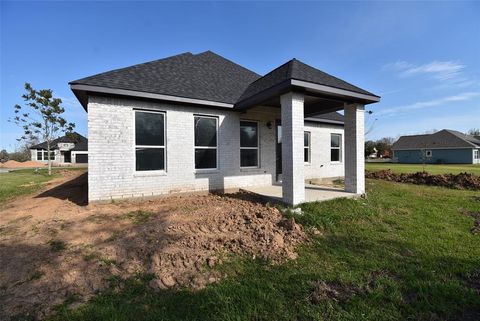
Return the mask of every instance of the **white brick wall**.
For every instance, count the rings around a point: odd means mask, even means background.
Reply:
[[[344,111],[345,113],[345,191],[360,194],[365,193],[365,171],[364,148],[365,139],[364,132],[364,105],[354,104],[346,106]]]
[[[281,96],[282,144],[282,193],[283,201],[289,204],[298,204],[304,202],[305,198],[304,153],[304,98],[303,94],[290,92]]]
[[[309,131],[311,136],[311,149],[310,153],[311,161],[309,164],[305,164],[305,179],[323,178],[342,177],[344,176],[344,130],[342,126],[330,124],[321,123],[305,122],[305,131]],[[342,138],[341,149],[341,162],[331,162],[331,154],[330,150],[331,142],[331,133],[336,134],[340,134]]]
[[[275,120],[280,118],[280,108],[259,107],[252,109],[245,113],[240,113],[227,110],[183,106],[167,103],[148,102],[116,98],[90,97],[88,107],[89,169],[89,201],[148,196],[181,192],[230,189],[248,186],[271,184],[275,179],[275,171],[276,161]],[[167,158],[165,174],[154,174],[147,172],[135,172],[134,123],[134,108],[164,111],[166,115],[166,145]],[[211,115],[219,118],[218,148],[218,170],[196,174],[194,167],[194,114]],[[259,121],[260,149],[260,169],[240,169],[239,119]],[[312,131],[312,165],[310,165],[309,177],[314,178],[314,170],[318,168],[315,160],[330,154],[330,137],[326,138],[329,127],[315,126],[305,129]],[[316,177],[325,174],[343,175],[336,165],[325,164]],[[327,144],[322,156],[317,156],[322,154],[315,145],[324,140]],[[272,122],[272,129],[267,128],[267,122]],[[301,155],[303,161],[303,149]],[[337,131],[341,129],[331,129]]]

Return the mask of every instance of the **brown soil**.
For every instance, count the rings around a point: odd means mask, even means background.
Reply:
[[[127,278],[137,273],[150,273],[156,275],[150,285],[157,289],[187,286],[196,290],[223,277],[213,267],[227,258],[229,253],[265,257],[274,263],[296,258],[295,246],[307,239],[303,229],[292,220],[285,220],[276,208],[265,206],[249,194],[240,193],[221,196],[215,195],[172,197],[138,201],[126,201],[103,204],[86,205],[86,173],[66,172],[70,177],[57,180],[46,190],[36,195],[21,197],[0,207],[0,320],[17,315],[30,315],[41,318],[52,311],[53,306],[63,303],[68,297],[76,296],[83,302],[108,286],[106,279],[112,276]]]
[[[382,170],[380,171],[366,171],[366,178],[379,179],[397,182],[439,186],[458,189],[480,190],[480,176],[468,173],[452,174],[447,174],[433,175],[426,172],[406,173],[397,174],[389,170]]]
[[[309,299],[312,304],[319,304],[323,301],[328,300],[332,300],[336,301],[340,303],[344,303],[348,301],[352,296],[361,292],[361,290],[353,286],[346,285],[334,282],[316,281],[312,283],[312,289],[309,296]]]
[[[45,167],[47,164],[41,162],[31,161],[19,162],[14,160],[10,160],[4,163],[0,163],[0,168],[13,168],[11,169],[20,168],[28,168],[41,167]]]

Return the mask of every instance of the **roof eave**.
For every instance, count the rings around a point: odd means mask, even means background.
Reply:
[[[122,89],[105,87],[74,83],[73,82],[69,84],[71,89],[79,100],[86,111],[87,111],[88,99],[88,95],[91,93],[114,95],[129,97],[149,99],[191,104],[198,105],[203,105],[211,107],[232,109],[234,105],[228,103],[213,101],[177,96],[144,92],[139,91]]]
[[[288,79],[284,81],[234,104],[236,109],[246,109],[260,104],[275,96],[278,96],[289,91],[302,91],[316,95],[318,95],[338,98],[347,102],[357,102],[365,104],[369,104],[379,102],[381,97],[374,95],[369,95],[324,85],[317,84],[310,82],[293,79]]]

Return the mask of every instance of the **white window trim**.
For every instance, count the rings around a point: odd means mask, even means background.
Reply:
[[[330,139],[332,135],[336,135],[340,137],[339,140],[339,146],[337,147],[333,147],[330,143],[330,150],[334,149],[338,149],[339,151],[339,160],[337,161],[332,161],[331,158],[331,152],[330,155],[330,163],[333,164],[338,164],[342,163],[343,152],[342,149],[343,144],[342,141],[343,135],[339,133],[330,133]],[[331,143],[331,138],[330,141]]]
[[[38,161],[43,161],[43,157],[44,155],[43,150],[36,150],[36,157]],[[39,160],[38,156],[40,153],[41,157]]]
[[[193,122],[194,126],[193,135],[193,146],[194,144],[193,153],[193,160],[194,172],[196,173],[215,172],[219,170],[219,154],[218,150],[219,140],[219,117],[217,116],[208,115],[200,114],[193,114]],[[209,146],[196,146],[195,143],[195,117],[215,119],[216,123],[216,145],[215,147]],[[215,149],[216,151],[216,167],[214,168],[198,168],[200,169],[195,168],[196,164],[195,163],[195,153],[196,149]]]
[[[475,149],[474,152],[474,159],[476,160],[480,159],[480,149]]]
[[[257,125],[257,147],[242,147],[240,144],[240,168],[243,169],[256,169],[260,168],[260,129],[259,122],[255,120],[241,119],[240,122],[240,128],[241,126],[241,122],[249,122],[256,123]],[[246,150],[249,149],[257,150],[257,166],[241,166],[241,150],[244,149]]]
[[[432,157],[433,153],[432,150],[425,150],[425,157]]]
[[[309,131],[304,131],[304,136],[306,132],[308,135],[308,147],[307,145],[306,147],[304,143],[304,150],[307,149],[308,149],[308,162],[307,160],[306,163],[304,159],[304,164],[309,165],[311,164],[311,132]]]
[[[167,171],[167,142],[166,129],[167,125],[166,112],[164,111],[154,111],[150,110],[134,109],[133,126],[133,156],[134,154],[133,160],[134,176],[147,176],[166,175]],[[159,114],[163,114],[164,118],[164,146],[156,145],[136,145],[136,116],[137,112]],[[136,148],[146,148],[159,149],[164,148],[164,169],[160,170],[136,170]]]

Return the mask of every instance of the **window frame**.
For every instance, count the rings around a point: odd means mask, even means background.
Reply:
[[[200,114],[193,114],[193,162],[194,172],[196,173],[207,172],[218,171],[219,169],[219,155],[218,151],[219,141],[219,116]],[[196,117],[203,118],[208,118],[215,119],[216,125],[216,145],[215,147],[211,146],[196,146],[195,141],[195,119]],[[195,153],[197,149],[215,149],[216,151],[216,167],[214,168],[196,168],[195,155]]]
[[[241,136],[239,136],[239,151],[240,169],[256,169],[260,168],[260,130],[259,121],[255,120],[241,119],[239,123],[240,124],[239,131],[239,135],[241,135],[241,131],[240,130],[242,121],[243,122],[245,122],[256,123],[257,127],[257,147],[242,147],[241,144]],[[241,153],[242,149],[247,150],[257,150],[257,166],[241,166]]]
[[[474,160],[476,160],[480,159],[480,149],[475,149],[474,152]]]
[[[157,174],[166,174],[167,172],[167,115],[166,111],[159,110],[141,109],[133,109],[134,114],[133,121],[133,163],[134,173],[142,175]],[[136,145],[136,118],[137,112],[144,113],[163,114],[164,128],[164,146],[156,145]],[[136,165],[136,152],[137,148],[146,148],[159,149],[164,148],[164,169],[154,170],[137,170]]]
[[[425,150],[425,157],[432,157],[433,155],[433,154],[432,150]]]
[[[307,164],[311,164],[311,132],[309,131],[304,131],[304,135],[307,134],[308,134],[308,144],[306,147],[304,142],[304,153],[306,148],[307,150],[308,148],[308,158],[306,162],[304,158],[304,163]]]
[[[56,156],[55,152],[54,150],[50,150],[50,155],[48,155],[48,150],[43,150],[43,160],[46,161],[51,160],[55,160]],[[53,159],[52,157],[53,154]],[[37,156],[38,158],[38,155]]]
[[[36,156],[38,161],[42,161],[44,160],[43,158],[44,154],[43,150],[36,150],[36,154],[37,152]],[[41,155],[41,157],[40,158],[37,156]]]
[[[331,156],[331,152],[330,153],[330,162],[333,164],[337,164],[342,163],[342,155],[343,157],[342,148],[343,144],[342,143],[342,134],[338,133],[330,133],[330,142],[333,135],[339,136],[339,146],[337,147],[333,147],[331,143],[330,146],[330,151],[333,149],[338,149],[339,151],[339,160],[337,161],[333,161]]]

